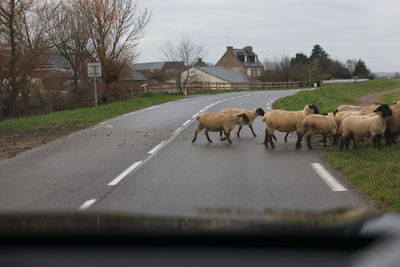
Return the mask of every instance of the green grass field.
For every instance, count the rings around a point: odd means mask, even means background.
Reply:
[[[400,211],[400,144],[390,147],[383,146],[381,150],[373,149],[371,142],[367,142],[361,145],[356,150],[350,149],[348,151],[342,152],[335,148],[321,148],[320,151],[327,162],[335,169],[347,176],[351,183],[358,189],[380,206],[387,211]]]
[[[26,117],[16,118],[0,121],[0,133],[10,132],[15,131],[44,129],[59,128],[73,126],[84,126],[89,125],[123,114],[155,105],[167,102],[184,98],[183,96],[175,94],[152,94],[148,96],[139,96],[133,99],[125,101],[110,103],[112,104],[102,105],[97,107],[83,108],[71,110],[54,112],[48,114]]]
[[[381,100],[381,101],[390,105],[394,102],[392,101],[400,101],[400,92],[396,92],[389,94],[382,97]]]
[[[341,152],[337,147],[318,148],[319,151],[327,162],[335,169],[345,175],[354,186],[386,211],[395,211],[400,212],[400,144],[388,148],[383,140],[382,150],[377,150],[372,148],[372,144],[368,141],[360,145],[356,150],[351,149]],[[365,83],[336,85],[324,87],[313,91],[303,91],[291,96],[279,100],[273,105],[277,108],[292,110],[298,110],[303,108],[305,104],[312,103],[316,104],[322,113],[332,111],[339,105],[344,104],[353,104],[356,99],[363,95],[379,91],[389,90],[400,87],[400,80],[376,80]],[[392,93],[381,98],[386,103],[390,103],[394,100],[400,100],[400,93]]]
[[[388,90],[400,87],[400,80],[374,80],[364,83],[346,84],[342,84],[327,86],[311,91],[305,90],[294,95],[279,99],[274,104],[274,108],[293,110],[302,110],[306,104],[316,104],[321,113],[333,112],[337,106],[344,104],[353,104],[356,99],[364,95],[380,91]]]

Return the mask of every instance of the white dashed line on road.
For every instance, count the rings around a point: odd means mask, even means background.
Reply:
[[[176,131],[175,129],[175,133],[174,131],[172,135],[174,135],[178,133],[182,128],[183,127],[179,127]]]
[[[311,166],[317,173],[326,183],[332,190],[333,191],[347,191],[347,189],[334,178],[320,163],[312,163]]]
[[[200,114],[198,113],[195,114],[191,117],[194,118],[198,116]]]
[[[96,199],[91,199],[87,201],[82,204],[78,209],[79,210],[83,210],[87,209],[91,206],[96,202]]]
[[[107,185],[110,186],[114,186],[116,185],[122,180],[130,173],[139,166],[142,162],[143,161],[138,161],[133,164],[123,172],[114,179]]]
[[[152,154],[156,152],[165,142],[166,141],[162,141],[161,143],[156,146],[151,150],[147,153]]]
[[[182,124],[183,128],[185,126],[189,123],[190,123],[190,120],[187,120],[186,122]]]

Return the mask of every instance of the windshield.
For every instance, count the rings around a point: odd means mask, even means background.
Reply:
[[[400,59],[398,27],[400,8],[398,1],[203,1],[60,0],[44,1],[0,1],[0,211],[2,215],[75,213],[82,214],[124,214],[147,217],[158,216],[171,218],[235,218],[250,220],[300,220],[339,210],[341,220],[366,211],[399,212],[398,198],[400,158],[398,139],[400,131]],[[322,221],[337,221],[328,216]]]

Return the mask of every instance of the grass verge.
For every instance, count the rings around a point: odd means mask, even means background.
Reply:
[[[352,104],[358,98],[364,95],[380,91],[388,90],[400,87],[400,80],[374,80],[364,83],[342,84],[327,86],[311,91],[302,91],[292,96],[285,97],[278,100],[274,103],[274,107],[277,108],[291,110],[302,110],[306,104],[316,104],[322,113],[330,112],[334,111],[337,106],[344,104]]]
[[[184,98],[183,96],[175,94],[152,94],[148,96],[142,95],[130,100],[111,103],[109,104],[96,107],[85,108],[63,111],[53,112],[48,114],[26,117],[16,118],[0,121],[0,133],[12,132],[43,129],[60,128],[75,126],[81,127],[93,124],[116,116],[155,105],[167,102]]]
[[[400,148],[399,144],[389,147],[383,146],[381,150],[373,149],[371,142],[367,142],[356,149],[350,149],[344,152],[340,151],[336,148],[329,147],[325,148],[320,148],[319,150],[324,158],[332,167],[345,175],[353,185],[371,199],[380,207],[387,211],[400,211]]]
[[[400,101],[400,92],[395,92],[387,95],[384,95],[381,99],[380,98],[381,102],[388,103],[386,104],[392,105],[393,101]]]
[[[384,143],[381,150],[373,149],[371,142],[366,142],[354,150],[351,148],[343,152],[334,147],[320,148],[318,150],[324,159],[335,169],[345,175],[354,186],[372,200],[378,206],[387,211],[395,211],[400,212],[400,144],[388,148]],[[352,104],[355,100],[363,95],[369,94],[374,92],[388,90],[400,87],[400,80],[376,80],[365,83],[327,86],[313,91],[303,91],[291,96],[280,99],[274,104],[274,107],[283,109],[294,110],[301,110],[307,103],[312,103],[316,104],[322,113],[333,111],[338,105],[347,104]],[[400,100],[400,93],[396,92],[382,97],[383,102],[389,103],[393,100]]]

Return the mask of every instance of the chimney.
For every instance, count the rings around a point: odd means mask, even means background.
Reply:
[[[227,52],[230,52],[228,51],[233,52],[233,46],[227,46]]]
[[[253,50],[252,46],[247,46],[243,48],[246,52],[253,52]]]

